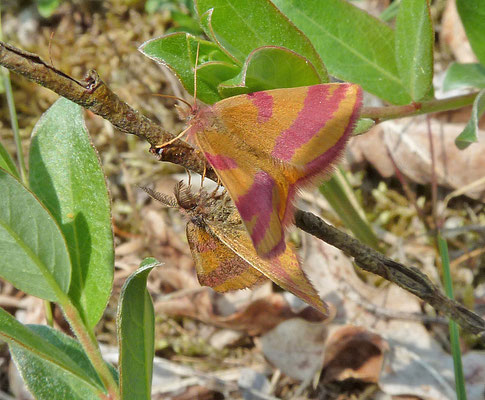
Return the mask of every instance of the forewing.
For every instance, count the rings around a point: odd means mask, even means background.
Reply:
[[[342,153],[359,112],[362,94],[359,86],[350,84],[327,84],[305,87],[273,90],[232,97],[218,102],[201,115],[196,134],[197,143],[231,195],[249,233],[257,253],[263,258],[271,258],[283,253],[285,249],[284,228],[292,219],[292,201],[298,187],[309,179],[327,171],[331,163]]]
[[[251,243],[251,239],[241,225],[213,222],[208,222],[209,228],[220,240],[226,247],[231,249],[235,253],[253,267],[284,289],[292,293],[315,308],[326,316],[328,315],[328,307],[322,300],[309,280],[304,273],[298,260],[291,246],[287,246],[284,252],[280,255],[271,259],[263,259],[257,255]]]
[[[251,287],[260,283],[266,280],[265,276],[241,258],[216,237],[203,228],[189,221],[186,228],[187,238],[195,264],[199,283],[204,286],[208,286],[219,292],[223,292]]]

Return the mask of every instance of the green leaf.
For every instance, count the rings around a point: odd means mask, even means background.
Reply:
[[[457,0],[456,3],[458,12],[463,23],[469,41],[474,52],[481,64],[485,65],[485,31],[484,27],[485,15],[485,1],[481,0]]]
[[[239,68],[216,44],[206,41],[197,39],[192,35],[185,33],[174,33],[150,40],[141,45],[138,49],[146,56],[170,68],[180,80],[185,89],[193,95],[194,89],[194,68],[198,43],[200,46],[197,73],[197,98],[203,102],[209,104],[219,101],[221,97],[217,90],[218,85],[222,82],[234,77],[239,72]]]
[[[443,89],[446,91],[458,88],[469,87],[473,87],[482,89],[485,88],[485,66],[478,63],[470,63],[466,64],[452,63],[447,70],[443,85]]]
[[[37,337],[43,339],[43,343],[51,350],[62,355],[72,364],[77,364],[79,369],[84,370],[84,376],[80,376],[66,369],[56,360],[52,361],[52,357],[46,358],[46,354],[37,354],[24,345],[10,344],[11,355],[29,390],[37,400],[67,399],[72,400],[97,400],[107,395],[97,379],[96,373],[79,343],[72,338],[47,326],[31,325],[29,327]],[[91,384],[95,381],[96,385]]]
[[[65,371],[83,381],[91,387],[103,390],[103,386],[94,369],[80,346],[75,340],[69,338],[67,339],[75,344],[69,346],[59,345],[59,340],[56,335],[62,335],[63,340],[66,336],[56,332],[55,335],[48,333],[53,330],[47,327],[31,326],[26,326],[22,324],[4,310],[0,308],[0,338],[16,349],[22,349],[39,359],[43,359],[47,363]]]
[[[122,399],[126,400],[137,399],[151,399],[151,387],[153,367],[154,347],[154,310],[151,297],[146,287],[146,282],[149,272],[159,264],[154,258],[147,258],[142,263],[139,269],[128,278],[122,288],[117,315],[118,337],[120,353],[120,359],[119,363]]]
[[[310,39],[323,60],[330,74],[340,79],[360,84],[366,90],[394,104],[408,104],[411,99],[399,75],[395,59],[394,32],[391,28],[381,21],[371,16],[364,11],[342,0],[327,0],[323,3],[319,0],[273,0],[277,7],[291,19]]]
[[[352,189],[347,181],[343,172],[338,169],[329,180],[325,182],[319,187],[319,191],[323,194],[334,210],[340,218],[345,226],[352,231],[356,238],[373,248],[379,251],[379,241],[377,237],[368,222],[363,211],[358,202]]]
[[[376,121],[370,118],[360,118],[357,122],[352,133],[354,136],[362,134],[368,131],[374,126],[376,125]]]
[[[429,7],[427,0],[402,0],[397,17],[395,31],[396,49],[396,61],[400,77],[412,100],[416,102],[422,100],[431,87],[433,76],[433,51],[434,37]]]
[[[203,31],[200,26],[197,20],[191,15],[186,14],[182,12],[174,11],[171,15],[173,22],[175,26],[170,28],[166,33],[177,32],[185,32],[190,33],[194,35],[203,35]]]
[[[17,169],[15,164],[10,155],[0,141],[0,168],[4,169],[5,170],[17,178],[20,178],[20,175]]]
[[[221,93],[219,91],[219,87],[221,83],[234,76],[237,72],[238,68],[231,64],[216,62],[207,62],[197,68],[197,98],[208,104],[212,104],[222,99]],[[201,86],[202,90],[198,90]],[[200,92],[201,96],[198,96]],[[203,100],[205,97],[206,101]]]
[[[19,289],[31,295],[52,301],[57,301],[60,292],[68,293],[71,273],[71,264],[66,243],[62,234],[54,219],[35,197],[17,179],[0,169],[0,276],[10,282]]]
[[[320,83],[320,79],[317,72],[312,65],[307,59],[285,48],[272,46],[257,48],[247,58],[242,69],[241,73],[234,78],[221,84],[218,89],[223,97],[229,97],[239,94],[279,88],[285,88],[314,85]]]
[[[258,48],[266,46],[281,46],[289,49],[309,60],[317,72],[322,82],[328,82],[328,76],[324,65],[308,38],[298,29],[268,0],[196,0],[195,6],[206,34],[242,64],[252,51]]]
[[[37,0],[37,7],[40,15],[44,18],[49,18],[55,11],[58,7],[60,3],[60,0]]]
[[[455,143],[458,148],[463,149],[467,147],[472,143],[477,141],[477,133],[479,129],[478,124],[481,117],[485,111],[485,88],[476,97],[473,104],[471,117],[465,128],[455,140]]]
[[[73,268],[69,296],[80,311],[89,326],[93,327],[100,319],[110,296],[113,278],[114,251],[109,198],[104,175],[96,153],[91,144],[83,119],[81,107],[62,97],[44,114],[35,127],[30,152],[30,187],[52,214],[60,226],[68,245]]]

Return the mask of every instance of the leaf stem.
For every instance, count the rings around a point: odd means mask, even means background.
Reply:
[[[102,357],[98,344],[94,336],[91,332],[85,325],[78,310],[74,306],[66,295],[59,296],[58,303],[61,307],[68,321],[76,336],[82,345],[85,351],[107,390],[109,394],[109,399],[120,399],[120,395],[118,386],[110,370]]]
[[[377,123],[388,120],[424,114],[458,109],[465,106],[473,104],[473,102],[479,92],[475,92],[469,94],[451,97],[443,99],[435,99],[424,102],[398,106],[372,107],[364,107],[361,111],[360,118],[369,118],[373,120]]]

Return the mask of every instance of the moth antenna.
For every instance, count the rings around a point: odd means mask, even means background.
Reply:
[[[174,99],[179,101],[183,103],[189,107],[191,109],[192,109],[192,105],[187,101],[177,96],[164,94],[153,94],[151,95],[161,97]]]
[[[197,42],[197,47],[195,64],[194,69],[194,102],[193,107],[196,108],[197,104],[196,105],[197,93],[197,68],[199,56],[200,42]]]
[[[173,197],[157,192],[152,189],[147,187],[139,186],[139,188],[146,192],[150,197],[154,199],[171,208],[177,208],[178,206],[177,202],[176,201]]]
[[[196,198],[193,194],[191,190],[190,186],[184,185],[183,181],[179,181],[174,188],[174,194],[177,201],[180,206],[185,209],[192,209],[196,207],[198,202]]]
[[[159,145],[155,145],[155,149],[160,149],[170,145],[180,139],[187,134],[188,131],[190,130],[191,126],[189,126],[175,137],[172,139]]]

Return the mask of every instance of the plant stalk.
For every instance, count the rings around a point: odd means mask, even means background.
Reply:
[[[461,108],[468,105],[472,105],[479,92],[476,92],[468,94],[442,99],[434,99],[429,101],[399,106],[371,107],[363,107],[360,114],[360,118],[369,118],[373,120],[377,123],[388,120],[419,115],[424,114],[447,111]]]
[[[120,395],[119,388],[112,374],[102,356],[97,342],[89,329],[85,325],[78,310],[75,308],[66,295],[63,295],[58,302],[64,312],[65,316],[79,341],[82,345],[85,351],[107,390],[109,394],[109,399],[115,400],[120,399]]]

